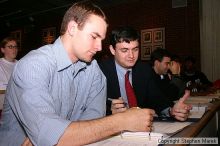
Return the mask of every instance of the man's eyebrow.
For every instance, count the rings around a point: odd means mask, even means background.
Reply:
[[[138,49],[140,47],[138,46],[131,48],[133,50],[134,49]],[[122,48],[119,49],[130,49],[126,47]]]
[[[95,32],[92,33],[101,38],[103,37],[99,34],[100,33]]]
[[[126,50],[130,49],[125,47],[123,48],[118,48],[121,50],[125,50],[126,48]]]

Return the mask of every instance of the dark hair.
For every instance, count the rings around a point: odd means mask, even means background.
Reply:
[[[139,35],[138,31],[133,28],[129,26],[125,26],[123,27],[119,27],[113,30],[110,35],[110,45],[114,46],[112,47],[115,48],[116,44],[120,42],[125,42],[130,43],[128,42],[138,40],[139,42]]]
[[[74,4],[68,9],[63,18],[61,26],[60,33],[62,35],[66,32],[68,23],[73,20],[74,21],[78,24],[79,29],[82,29],[84,26],[86,21],[89,17],[89,16],[93,14],[99,16],[105,20],[107,24],[107,19],[103,11],[96,5],[88,1],[82,1]]]
[[[7,43],[11,41],[15,41],[17,44],[17,40],[14,38],[10,36],[8,37],[6,37],[1,41],[0,46],[2,48],[4,48]]]
[[[150,58],[151,65],[154,65],[154,62],[157,60],[161,62],[162,61],[164,57],[170,57],[171,59],[171,55],[169,51],[165,49],[161,48],[158,48],[152,52],[150,57],[151,59]]]
[[[193,63],[194,65],[196,62],[196,61],[194,57],[192,56],[187,56],[184,61],[185,62],[187,62],[188,61]]]
[[[180,57],[181,56],[179,56],[175,54],[176,55],[172,55],[171,57],[171,61],[173,61],[177,62],[182,63],[182,61]]]

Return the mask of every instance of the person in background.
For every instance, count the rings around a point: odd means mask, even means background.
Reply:
[[[110,51],[114,57],[109,59],[105,61],[100,62],[99,65],[101,69],[105,75],[107,79],[107,97],[111,99],[107,101],[107,114],[115,114],[126,111],[130,106],[128,94],[126,91],[126,75],[129,70],[129,79],[135,93],[137,106],[143,108],[150,108],[156,110],[158,114],[161,114],[161,111],[167,109],[171,109],[172,116],[178,120],[183,121],[187,119],[189,110],[188,111],[188,106],[183,103],[186,97],[188,97],[188,93],[178,102],[174,106],[168,99],[164,98],[164,95],[158,95],[161,97],[152,97],[157,99],[152,100],[148,100],[149,98],[150,92],[156,92],[155,90],[149,91],[148,85],[151,85],[148,83],[149,79],[149,73],[146,69],[146,63],[140,62],[138,59],[140,49],[139,42],[139,35],[137,31],[133,28],[128,26],[123,26],[125,27],[120,27],[115,29],[111,32],[110,39],[110,45],[109,47]],[[151,84],[155,84],[153,79]],[[169,111],[167,110],[167,114],[169,117]]]
[[[147,71],[147,81],[146,79],[147,84],[146,88],[147,92],[147,103],[149,103],[149,107],[153,107],[158,110],[155,111],[160,114],[162,116],[170,116],[182,121],[186,120],[192,107],[190,106],[192,105],[187,105],[183,102],[190,96],[190,92],[187,90],[184,91],[184,94],[180,99],[179,94],[179,90],[177,86],[172,82],[171,81],[167,73],[169,69],[175,74],[170,65],[171,61],[171,55],[169,51],[165,49],[161,48],[158,48],[152,52],[150,58],[150,62],[146,65]],[[180,105],[178,102],[175,104],[173,102],[175,100],[179,100]]]
[[[174,100],[177,100],[184,95],[185,91],[186,89],[187,91],[186,84],[187,83],[185,83],[183,78],[181,74],[182,62],[179,56],[177,55],[173,55],[172,54],[171,59],[169,66],[168,75],[170,79],[170,83],[177,87],[178,91],[178,96],[174,97],[173,101]]]
[[[5,95],[4,93],[8,84],[8,82],[10,78],[12,72],[15,64],[17,62],[16,58],[18,50],[18,48],[17,43],[15,39],[11,37],[7,37],[2,40],[0,45],[1,51],[4,57],[0,58],[0,90],[3,92],[0,95],[0,119],[1,117],[1,113],[3,106]]]
[[[0,58],[0,89],[2,90],[6,90],[7,85],[9,80],[15,64],[17,62],[16,58],[18,50],[18,48],[17,43],[15,39],[11,37],[5,37],[1,42],[1,46],[0,44],[1,50],[2,54],[3,52],[3,56],[4,57]]]
[[[212,86],[212,82],[208,80],[208,79],[204,73],[198,70],[197,71],[196,65],[196,61],[194,57],[190,56],[189,56],[185,58],[184,63],[184,68],[182,74],[183,78],[186,83],[187,88],[191,89],[192,92],[198,92],[205,91],[210,87]]]
[[[113,114],[127,110],[127,108],[124,103],[129,106],[127,93],[125,87],[125,75],[127,71],[130,71],[129,75],[129,79],[132,84],[136,94],[138,103],[143,103],[142,101],[145,95],[145,79],[144,81],[145,73],[144,69],[146,65],[138,60],[139,50],[139,35],[137,31],[133,28],[128,26],[123,27],[119,27],[115,29],[111,32],[110,38],[110,44],[109,48],[111,53],[114,57],[110,57],[107,59],[99,62],[99,66],[105,75],[107,79],[107,96],[109,100],[107,100],[107,115]],[[139,104],[135,106],[145,107]],[[109,101],[112,99],[114,101]]]
[[[47,45],[30,52],[16,63],[12,76],[7,88],[5,104],[2,117],[2,124],[0,128],[0,144],[6,146],[30,145],[43,146],[50,146],[54,145],[61,146],[83,145],[95,142],[111,135],[119,133],[124,130],[133,131],[151,131],[153,116],[154,112],[150,110],[144,109],[133,108],[125,112],[105,117],[106,107],[106,79],[93,56],[102,49],[102,41],[105,37],[107,28],[106,16],[100,8],[89,1],[81,1],[74,4],[68,9],[63,18],[60,32],[61,36],[52,44]]]

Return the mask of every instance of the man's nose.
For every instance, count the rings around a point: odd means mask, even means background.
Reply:
[[[131,50],[129,50],[129,57],[133,58],[134,56],[134,52]]]

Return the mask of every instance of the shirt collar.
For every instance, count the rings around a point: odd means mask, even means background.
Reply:
[[[64,47],[60,38],[60,36],[54,43],[52,46],[52,48],[54,51],[55,56],[57,63],[57,71],[60,71],[66,68],[67,68],[73,64],[66,51]],[[86,63],[81,61],[78,61],[74,63],[75,67],[75,72],[77,72],[81,69],[86,67],[87,64]]]
[[[124,75],[125,75],[127,71],[130,71],[130,75],[132,71],[132,69],[127,69],[123,67],[120,65],[115,61],[117,71],[118,71]]]

